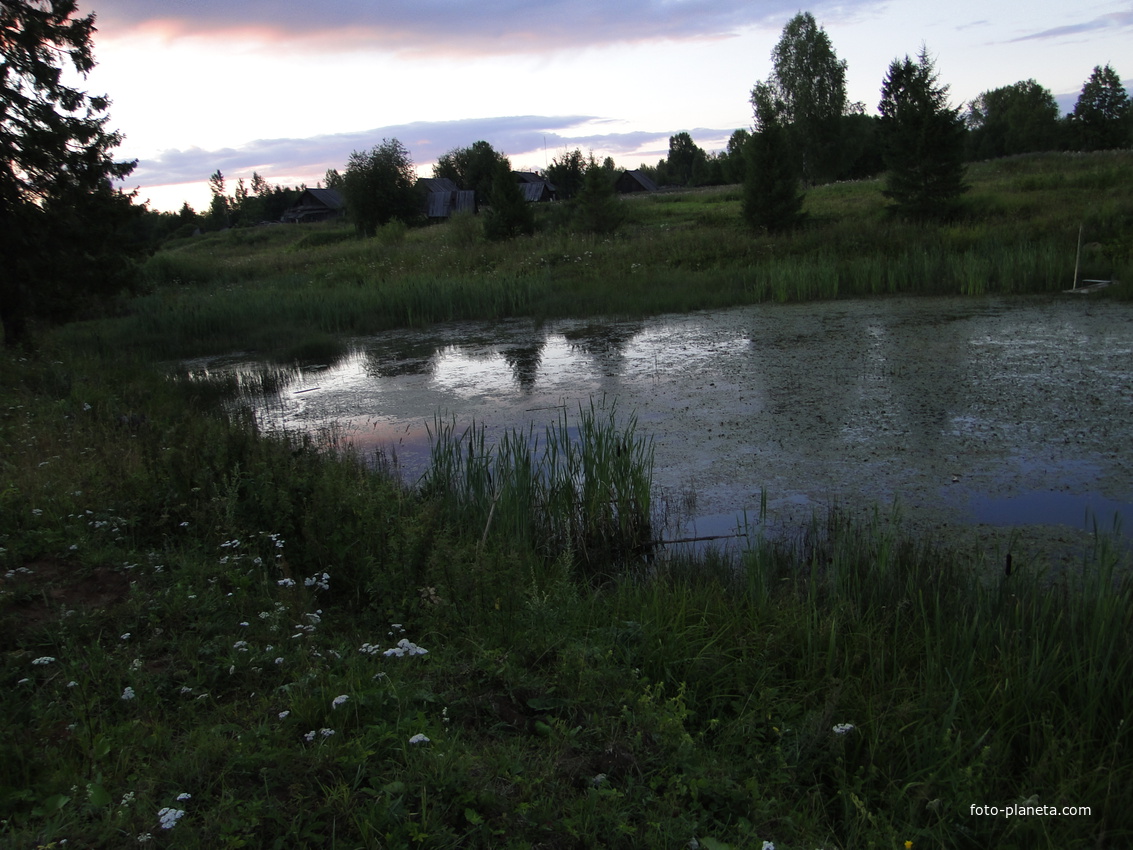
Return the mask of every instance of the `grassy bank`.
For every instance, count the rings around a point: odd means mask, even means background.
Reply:
[[[580,454],[559,460],[527,451],[527,439],[490,455],[475,435],[441,434],[428,487],[414,492],[334,448],[334,437],[261,437],[242,417],[221,416],[193,384],[178,384],[124,360],[77,359],[57,350],[35,360],[0,359],[0,668],[5,686],[0,692],[0,843],[5,846],[192,847],[705,847],[850,848],[1125,847],[1133,838],[1127,788],[1133,780],[1133,584],[1103,540],[1079,575],[1051,584],[1036,564],[969,572],[947,553],[901,537],[886,521],[851,526],[835,515],[788,541],[756,541],[738,571],[718,558],[643,562],[638,544],[598,547],[595,540],[639,541],[649,446],[627,419],[592,416]],[[1089,814],[1003,816],[1011,804],[1089,807]],[[587,480],[626,497],[586,496]],[[972,806],[999,806],[1001,815],[973,815]]]
[[[786,301],[892,293],[969,293],[1054,292],[1071,286],[1080,226],[1084,234],[1082,276],[1130,278],[1133,267],[1133,152],[1032,155],[972,165],[961,216],[943,225],[897,221],[887,213],[878,180],[817,187],[807,194],[808,226],[788,236],[755,236],[740,223],[740,186],[623,198],[629,221],[615,236],[577,235],[557,226],[561,210],[540,207],[542,229],[533,236],[502,243],[484,242],[477,219],[460,219],[419,230],[391,226],[371,240],[355,241],[348,230],[319,227],[270,227],[207,235],[171,244],[149,260],[146,271],[153,293],[131,303],[121,319],[70,328],[71,339],[95,351],[171,357],[254,349],[292,358],[308,341],[457,319],[655,314],[767,301]]]

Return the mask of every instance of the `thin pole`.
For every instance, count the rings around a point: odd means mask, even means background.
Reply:
[[[1083,226],[1080,225],[1077,248],[1074,278],[1072,289],[1076,289],[1078,280],[1080,261],[1082,234]]]

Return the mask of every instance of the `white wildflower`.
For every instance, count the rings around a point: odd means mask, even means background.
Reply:
[[[348,701],[349,696],[344,694],[338,696],[332,700],[332,708],[336,708]]]
[[[295,586],[295,581],[289,578],[285,578],[277,581],[277,585],[288,588]]]
[[[838,735],[845,735],[851,731],[856,727],[852,724],[846,723],[835,724],[833,728],[833,732]]]
[[[121,696],[121,699],[127,701],[135,699],[135,693],[132,687],[127,686],[124,689]]]
[[[289,710],[285,710],[278,713],[278,718],[282,720],[289,716],[290,712]]]
[[[411,656],[428,654],[428,650],[421,647],[402,637],[398,642],[396,647],[384,651],[383,655],[387,657],[402,657],[407,655]]]
[[[409,743],[414,745],[422,743],[428,743],[431,739],[421,733],[419,733],[414,735],[409,739]]]
[[[181,802],[191,799],[192,794],[188,793],[181,793],[176,797],[176,801]]]
[[[181,818],[185,815],[185,811],[166,807],[159,810],[158,815],[162,828],[167,830],[172,829]]]
[[[51,663],[57,660],[52,656],[43,656],[37,658],[32,661],[32,665],[43,666]]]

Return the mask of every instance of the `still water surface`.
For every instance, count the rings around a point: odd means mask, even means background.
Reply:
[[[1122,522],[1127,540],[1133,523],[1133,304],[1065,296],[1039,299],[959,298],[895,298],[749,307],[636,320],[458,323],[353,340],[356,353],[331,367],[302,369],[278,396],[251,398],[264,427],[315,430],[335,422],[361,450],[393,452],[406,478],[419,476],[428,455],[428,429],[436,416],[485,423],[492,433],[533,424],[536,430],[593,399],[616,400],[619,412],[637,415],[639,431],[653,437],[656,455],[655,481],[662,493],[697,519],[683,531],[714,534],[734,525],[745,510],[754,517],[765,489],[772,516],[784,523],[800,523],[832,503],[853,508],[898,504],[909,523],[946,536],[1013,526],[1036,538]],[[260,364],[232,358],[194,364],[199,372],[255,370]]]

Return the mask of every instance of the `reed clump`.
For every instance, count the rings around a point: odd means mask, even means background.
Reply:
[[[481,545],[501,539],[551,559],[567,556],[580,576],[588,580],[605,580],[643,562],[654,547],[651,510],[653,457],[652,441],[637,435],[634,415],[619,424],[615,404],[591,400],[588,408],[580,407],[574,424],[563,409],[557,421],[546,428],[541,439],[532,431],[507,430],[494,444],[488,442],[486,426],[474,423],[458,433],[454,421],[437,419],[431,432],[431,461],[421,487],[429,497],[441,500],[446,515],[454,517],[467,532],[479,535]]]

